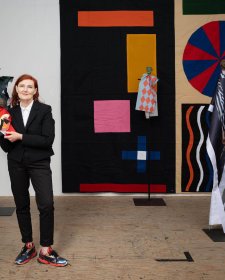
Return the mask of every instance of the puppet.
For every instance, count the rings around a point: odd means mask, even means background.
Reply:
[[[7,91],[8,83],[12,81],[13,79],[13,77],[6,76],[2,76],[1,78],[0,76],[0,133],[1,133],[5,135],[7,132],[8,131],[15,131],[12,125],[11,124],[11,117],[7,109],[8,109],[9,96]]]

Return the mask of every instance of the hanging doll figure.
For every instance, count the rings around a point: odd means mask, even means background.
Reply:
[[[151,67],[147,67],[147,73],[143,74],[140,81],[139,86],[136,104],[135,110],[144,111],[146,119],[148,119],[151,117],[159,116],[158,115],[157,92],[157,88],[156,85],[159,79],[155,76],[151,75],[152,69]]]

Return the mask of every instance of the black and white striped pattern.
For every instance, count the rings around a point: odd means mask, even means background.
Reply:
[[[216,94],[215,99],[215,106],[216,106],[223,130],[225,131],[224,115],[225,115],[224,111],[225,111],[224,105],[225,83],[225,76],[222,72],[218,81],[218,82]]]

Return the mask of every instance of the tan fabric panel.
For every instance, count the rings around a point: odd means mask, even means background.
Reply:
[[[185,104],[194,103],[210,103],[211,98],[203,95],[193,88],[186,78],[185,74],[183,69],[182,60],[184,49],[190,37],[198,28],[207,23],[212,21],[219,20],[225,20],[225,14],[217,15],[182,15],[182,0],[175,0],[175,65],[176,71],[175,75],[176,79],[176,192],[179,193],[181,192],[181,173],[182,151],[182,138],[181,131],[182,133],[181,120],[181,105],[187,103]]]

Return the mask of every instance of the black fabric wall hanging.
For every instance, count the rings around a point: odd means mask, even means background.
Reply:
[[[133,0],[110,0],[106,1],[76,0],[64,1],[60,0],[61,59],[61,114],[62,136],[62,191],[66,193],[73,192],[111,191],[122,192],[147,192],[147,182],[151,183],[151,192],[175,192],[175,68],[174,45],[174,4],[172,0]],[[146,120],[143,112],[135,110],[137,93],[128,93],[127,82],[127,34],[156,34],[156,41],[158,88],[158,102],[159,116]],[[82,11],[154,11],[154,24],[150,26],[83,26],[79,25],[78,13]],[[113,121],[118,124],[114,131],[103,132],[99,133],[96,129],[97,121],[101,122],[97,113],[102,104],[106,106],[102,112],[102,117],[104,124],[109,116],[109,129],[113,129]],[[119,121],[113,113],[112,105],[117,108],[117,103],[111,101],[118,101],[121,108],[118,118],[124,121],[123,117],[126,111],[125,121],[129,121],[129,129],[119,128]],[[111,115],[106,116],[111,109]],[[108,101],[103,103],[98,101]]]

